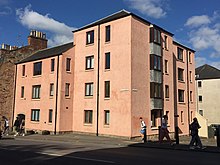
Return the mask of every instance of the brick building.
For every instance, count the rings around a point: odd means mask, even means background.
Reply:
[[[5,116],[10,120],[10,124],[12,124],[13,113],[14,97],[14,89],[15,83],[14,79],[16,71],[15,70],[15,63],[29,56],[33,53],[40,49],[48,48],[47,47],[47,42],[46,35],[43,33],[38,31],[32,30],[29,36],[28,37],[28,45],[20,47],[7,45],[6,44],[2,44],[0,48],[0,100],[0,117],[4,115]]]

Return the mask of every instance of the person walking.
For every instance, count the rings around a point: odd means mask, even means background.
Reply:
[[[4,126],[3,133],[1,134],[8,136],[9,130],[9,121],[4,115],[2,118],[4,121]]]
[[[142,140],[142,142],[146,142],[146,125],[142,117],[138,118],[140,119],[141,127],[140,133]]]
[[[19,135],[20,129],[20,121],[19,117],[16,117],[16,119],[13,126],[14,126],[15,135],[13,136],[15,136]]]
[[[20,124],[20,133],[18,133],[22,136],[25,136],[25,120],[23,118]]]
[[[204,148],[201,142],[200,138],[198,134],[199,130],[201,127],[199,124],[199,123],[196,117],[194,119],[193,117],[193,122],[191,123],[189,127],[190,129],[190,135],[192,136],[191,139],[190,143],[189,145],[190,149],[196,149],[194,148],[204,149],[205,147]]]
[[[168,116],[166,115],[164,115],[162,119],[161,127],[159,131],[160,131],[159,142],[161,144],[165,136],[166,138],[172,146],[173,144],[170,138],[169,134],[169,130],[167,128],[168,120]]]

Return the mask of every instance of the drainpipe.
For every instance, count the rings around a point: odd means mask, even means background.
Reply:
[[[14,89],[13,102],[13,106],[12,119],[12,128],[13,126],[14,117],[15,105],[16,91],[16,87],[17,75],[17,64],[15,64],[15,70],[14,83]]]
[[[57,69],[56,84],[56,91],[55,106],[55,122],[54,133],[56,136],[57,130],[56,131],[57,128],[57,114],[58,100],[58,86],[59,72],[59,54],[58,56],[57,65]]]
[[[97,122],[96,129],[96,136],[99,136],[99,128],[98,130],[99,126],[99,86],[100,76],[99,78],[100,74],[100,70],[99,72],[100,66],[99,67],[100,63],[100,25],[98,25],[98,61],[97,76],[97,111],[96,118]]]
[[[189,99],[190,95],[189,91],[190,93],[189,88],[189,70],[188,66],[189,68],[188,61],[188,50],[186,50],[186,58],[187,62],[186,60],[187,64],[186,62],[187,66],[187,95],[188,99],[187,102],[188,116],[188,127],[190,124],[190,97]],[[190,133],[190,130],[189,131]]]

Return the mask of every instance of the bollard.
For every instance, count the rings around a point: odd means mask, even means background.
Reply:
[[[179,129],[177,125],[175,128],[175,134],[176,144],[179,144]]]
[[[158,126],[158,141],[160,141],[161,131],[161,126]]]
[[[144,135],[144,140],[143,138],[144,142],[147,142],[147,127],[146,127]]]
[[[220,126],[217,126],[215,132],[216,139],[217,143],[217,147],[220,147]]]

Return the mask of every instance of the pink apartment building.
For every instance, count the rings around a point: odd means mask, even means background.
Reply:
[[[73,31],[75,42],[39,51],[28,58],[17,64],[16,90],[14,116],[21,114],[25,116],[26,130],[48,130],[55,133],[60,132],[75,132],[93,133],[97,135],[104,135],[128,137],[134,137],[139,136],[140,122],[138,117],[143,117],[147,125],[147,134],[150,135],[158,134],[158,126],[160,126],[161,118],[163,114],[167,114],[169,118],[169,128],[170,132],[174,132],[174,128],[178,126],[181,134],[189,134],[188,126],[192,119],[196,110],[195,89],[195,66],[194,55],[195,51],[173,40],[173,34],[158,26],[149,22],[138,16],[132,13],[123,10]]]

